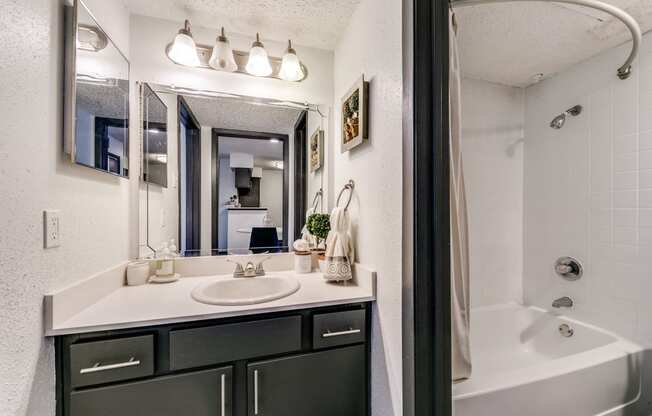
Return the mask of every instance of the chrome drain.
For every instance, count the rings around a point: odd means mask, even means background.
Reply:
[[[574,332],[574,331],[569,325],[565,324],[561,324],[558,329],[560,334],[564,337],[569,337],[573,336]]]

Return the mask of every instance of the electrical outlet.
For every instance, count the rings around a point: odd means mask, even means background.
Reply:
[[[52,248],[60,246],[60,210],[45,210],[43,215],[44,223],[44,249]]]

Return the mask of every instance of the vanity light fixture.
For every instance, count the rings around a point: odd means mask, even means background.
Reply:
[[[285,53],[282,58],[281,68],[279,72],[279,77],[284,80],[295,82],[304,79],[304,73],[299,60],[297,56],[296,52],[292,47],[291,40],[288,40],[288,47]]]
[[[280,140],[275,138],[271,138],[269,141],[271,142],[269,143],[280,143]]]
[[[219,70],[230,72],[237,71],[238,67],[235,61],[234,54],[229,41],[225,34],[224,28],[222,26],[220,35],[216,39],[211,56],[208,63],[210,67]]]
[[[268,56],[263,44],[260,41],[258,32],[256,35],[256,41],[253,42],[249,54],[246,70],[250,75],[265,77],[272,74],[272,68],[270,64]]]
[[[177,35],[176,35],[172,44],[167,51],[168,57],[174,62],[181,65],[195,67],[200,65],[200,61],[198,55],[195,43],[190,30],[190,24],[189,20],[185,20],[184,27],[180,29]]]
[[[108,38],[99,27],[85,24],[78,24],[77,29],[76,47],[81,50],[93,52],[98,52],[106,48],[108,44]]]

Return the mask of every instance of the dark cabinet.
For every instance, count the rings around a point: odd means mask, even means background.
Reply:
[[[147,327],[62,336],[56,339],[57,365],[57,416],[367,416],[369,412],[369,350],[370,305],[365,303],[289,311],[282,311],[255,316],[244,316],[196,322],[186,322]]]
[[[354,346],[293,356],[248,364],[248,416],[364,416],[366,412],[366,402],[367,398],[365,368],[365,345]]]
[[[70,397],[70,416],[177,416],[181,415],[204,416],[231,416],[232,367],[223,368],[163,377],[73,392]]]

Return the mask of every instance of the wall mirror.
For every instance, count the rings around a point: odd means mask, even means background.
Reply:
[[[164,187],[168,187],[168,162],[167,107],[157,93],[153,91],[150,85],[145,83],[141,85],[143,123],[142,146],[142,180],[147,183]]]
[[[146,165],[161,155],[152,154],[152,137],[158,138],[167,132],[167,173],[159,172],[161,176],[154,181],[152,170],[147,185],[141,187],[141,214],[146,216],[146,226],[141,231],[141,256],[148,256],[173,240],[181,254],[187,256],[284,252],[291,249],[291,243],[301,235],[308,209],[315,205],[318,211],[323,209],[323,172],[326,159],[321,155],[310,156],[311,152],[323,152],[324,146],[310,148],[310,138],[324,129],[327,121],[317,105],[179,88],[172,86],[142,83],[143,150]],[[152,185],[162,181],[168,184],[167,188]]]
[[[64,150],[74,163],[123,177],[129,177],[129,62],[99,25],[82,1],[75,0],[72,6],[66,6],[66,49],[65,130]]]

